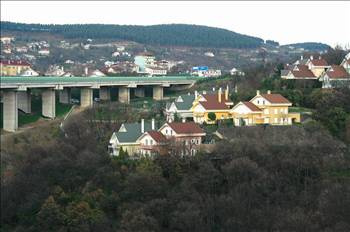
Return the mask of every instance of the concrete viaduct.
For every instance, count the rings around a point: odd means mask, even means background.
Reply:
[[[130,89],[134,89],[135,96],[140,97],[145,97],[145,87],[149,86],[153,87],[153,99],[158,100],[163,99],[163,91],[164,87],[192,85],[199,77],[181,76],[165,76],[163,77],[0,77],[0,88],[2,93],[3,111],[3,129],[12,132],[16,131],[18,127],[18,108],[26,113],[31,113],[31,89],[41,89],[42,103],[42,116],[49,118],[55,118],[55,113],[56,91],[59,91],[59,101],[66,104],[70,103],[71,95],[71,88],[80,88],[80,107],[91,107],[93,104],[93,89],[99,89],[99,96],[101,100],[110,100],[110,87],[118,87],[118,98],[121,103],[130,103]]]

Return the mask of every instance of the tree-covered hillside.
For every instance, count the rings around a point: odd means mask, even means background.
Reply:
[[[103,39],[116,39],[132,41],[145,44],[156,45],[191,46],[199,47],[228,48],[254,48],[258,47],[264,42],[262,39],[237,33],[224,29],[204,26],[180,24],[157,25],[149,26],[121,25],[91,24],[48,25],[42,24],[30,24],[7,22],[1,22],[1,31],[8,31],[35,32],[47,32],[55,34],[59,34],[67,38],[80,38]]]
[[[324,50],[322,51],[327,50],[331,48],[329,45],[323,43],[309,42],[304,42],[306,43],[302,43],[288,44],[283,46],[293,46],[295,48],[303,48],[307,50]]]

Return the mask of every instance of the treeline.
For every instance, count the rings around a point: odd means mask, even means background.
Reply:
[[[237,33],[224,29],[204,26],[180,24],[159,25],[147,26],[125,25],[90,24],[67,24],[63,25],[53,24],[30,24],[7,22],[1,22],[1,31],[8,31],[33,32],[47,32],[55,34],[59,34],[67,38],[80,38],[85,39],[89,38],[94,39],[115,39],[132,41],[145,44],[156,45],[190,46],[201,47],[224,48],[256,48],[265,42],[262,39]]]
[[[38,145],[29,143],[21,149],[21,162],[12,162],[11,166],[3,170],[1,189],[2,231],[143,231],[319,231],[349,231],[350,201],[348,151],[343,143],[336,140],[316,124],[310,124],[303,127],[260,127],[240,128],[220,131],[230,139],[217,144],[215,152],[189,157],[179,157],[175,155],[159,156],[152,159],[131,160],[126,157],[113,158],[108,155],[99,137],[101,128],[77,117],[66,129],[68,137],[60,136],[55,143]],[[17,153],[3,155],[2,163],[15,158]]]

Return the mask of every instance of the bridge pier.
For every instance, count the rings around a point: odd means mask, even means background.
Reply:
[[[21,91],[17,92],[18,109],[22,110],[23,112],[28,114],[31,113],[31,93],[29,89],[26,91]]]
[[[111,99],[110,88],[108,87],[100,87],[99,92],[99,98],[102,100],[110,101]]]
[[[55,118],[56,109],[55,104],[55,90],[53,89],[45,89],[42,93],[42,115],[45,117],[53,119]]]
[[[59,102],[65,104],[70,104],[71,98],[71,89],[69,88],[65,88],[59,92]]]
[[[13,132],[17,130],[18,128],[18,111],[17,96],[17,92],[13,91],[4,91],[3,94],[3,129],[6,131]]]
[[[135,91],[135,96],[137,97],[141,97],[139,98],[145,97],[145,89],[143,88],[136,88]]]
[[[154,86],[153,89],[153,99],[156,100],[162,100],[163,98],[163,87],[161,86]]]
[[[89,88],[82,88],[81,90],[80,103],[81,107],[92,107],[93,105],[93,89]]]
[[[129,104],[130,102],[130,89],[127,87],[119,87],[118,96],[119,94],[119,102],[124,103],[125,103]]]

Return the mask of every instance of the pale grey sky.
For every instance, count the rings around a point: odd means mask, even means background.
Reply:
[[[215,1],[211,2],[207,1],[202,2],[198,1],[162,2],[158,1],[148,2],[144,1],[140,2],[135,1],[131,2],[93,1],[63,1],[59,2],[29,1],[5,1],[1,0],[1,21],[6,21],[30,23],[54,23],[59,24],[72,23],[95,23],[141,25],[147,25],[177,23],[204,25],[228,29],[240,33],[259,37],[263,39],[273,39],[283,44],[301,42],[323,42],[333,46],[337,44],[350,46],[350,32],[349,28],[350,16],[350,1],[317,1],[303,2],[299,1],[275,2],[250,1],[242,2]]]

